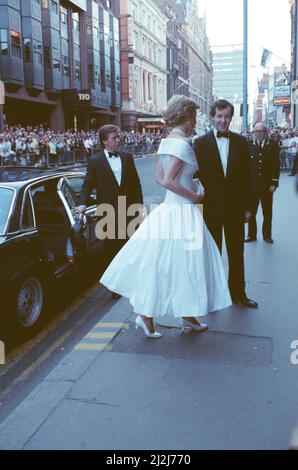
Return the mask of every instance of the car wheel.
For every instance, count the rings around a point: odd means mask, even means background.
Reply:
[[[39,322],[44,306],[44,288],[41,279],[35,275],[28,275],[21,280],[18,285],[15,292],[15,311],[17,324],[24,328],[31,328]]]

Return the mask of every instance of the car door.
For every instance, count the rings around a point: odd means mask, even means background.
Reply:
[[[69,176],[61,178],[58,184],[58,191],[67,208],[70,215],[73,227],[78,238],[80,238],[81,248],[91,251],[95,249],[100,249],[101,243],[96,236],[95,232],[96,224],[98,220],[96,216],[96,204],[93,198],[90,199],[90,204],[87,208],[85,215],[81,219],[76,215],[75,210],[79,202],[78,199],[79,191],[83,183],[84,176],[74,175],[76,176]]]

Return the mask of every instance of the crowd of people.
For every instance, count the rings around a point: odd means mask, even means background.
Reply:
[[[56,131],[46,128],[42,124],[34,127],[30,126],[22,127],[21,125],[13,126],[7,126],[3,128],[0,134],[0,165],[14,165],[29,166],[58,165],[64,163],[75,163],[87,161],[94,153],[100,147],[100,143],[98,131],[75,131],[72,129],[65,131]],[[135,132],[127,132],[123,131],[121,134],[121,147],[123,151],[128,151],[134,155],[145,154],[156,152],[162,136],[160,132],[145,133]]]
[[[45,127],[41,124],[35,127],[31,126],[22,127],[21,125],[4,127],[0,134],[0,165],[38,166],[85,162],[99,149],[100,143],[98,131],[76,131],[72,129],[65,131],[55,131]],[[294,175],[297,164],[298,140],[298,128],[289,128],[275,127],[270,130],[269,138],[278,142],[280,149],[281,171],[288,171],[290,175]],[[161,140],[164,135],[161,131],[142,133],[121,131],[121,149],[134,155],[148,154],[157,152]],[[248,133],[248,140],[254,140],[253,133]]]

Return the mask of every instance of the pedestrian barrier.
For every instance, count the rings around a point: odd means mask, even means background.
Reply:
[[[99,147],[94,147],[89,153],[83,148],[77,148],[69,150],[63,148],[55,152],[57,153],[50,153],[50,149],[48,146],[46,150],[39,155],[27,152],[22,154],[13,152],[14,153],[0,162],[0,165],[19,166],[53,167],[64,166],[87,163],[90,157],[91,157],[101,150]],[[157,152],[159,143],[148,144],[146,143],[141,144],[127,143],[120,146],[120,152],[129,153],[136,157],[140,156],[153,154]]]

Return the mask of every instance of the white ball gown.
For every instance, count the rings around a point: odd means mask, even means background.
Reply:
[[[167,189],[164,202],[152,211],[112,261],[99,281],[110,290],[128,298],[136,313],[152,318],[171,315],[175,317],[200,317],[212,312],[228,307],[232,304],[220,253],[204,222],[201,212],[196,204]],[[193,180],[193,175],[198,169],[196,158],[193,150],[186,140],[174,138],[162,139],[158,152],[163,169],[167,167],[171,154],[184,162],[176,179],[185,188],[199,192],[199,184]]]

